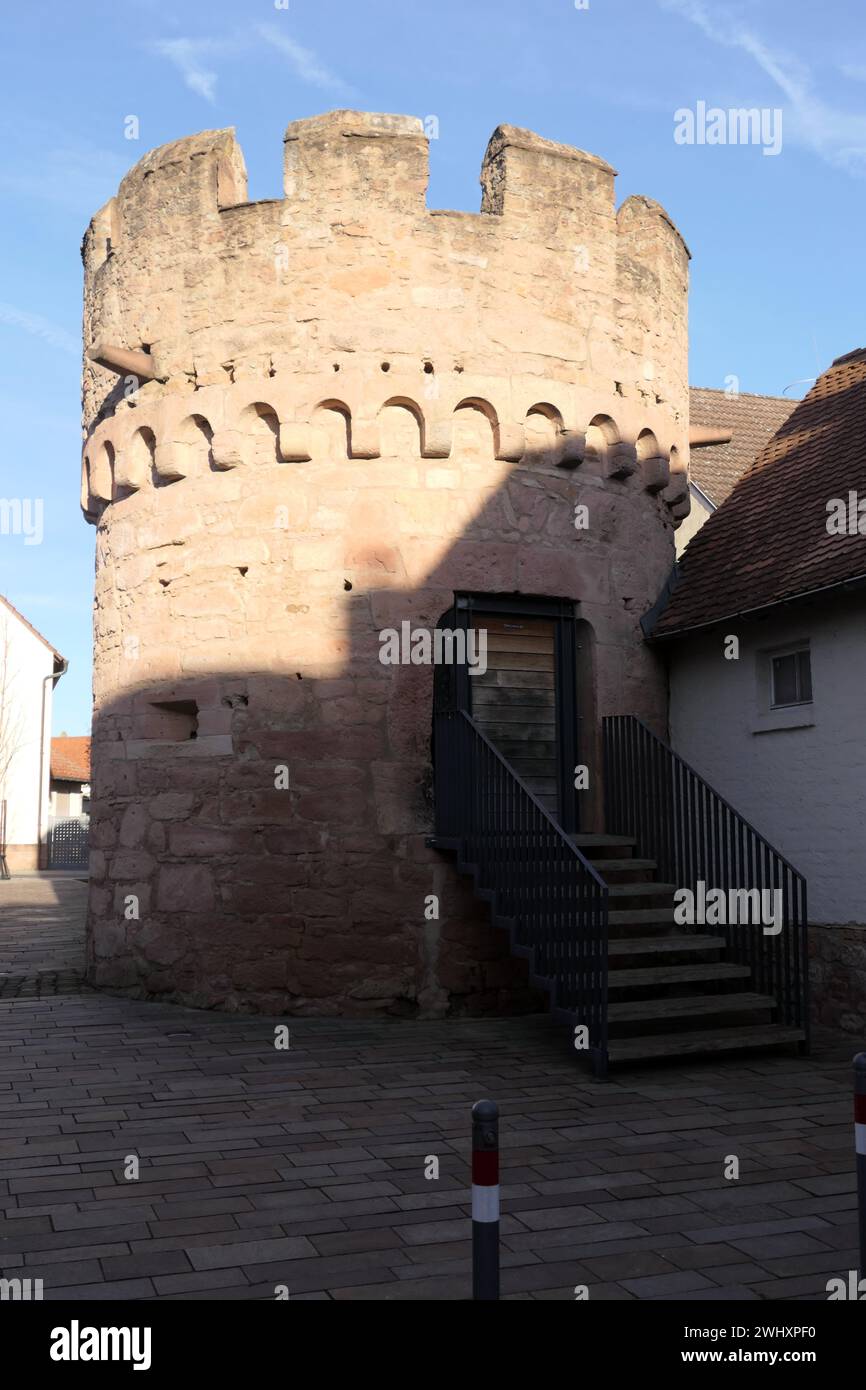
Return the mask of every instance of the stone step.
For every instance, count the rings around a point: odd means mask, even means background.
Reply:
[[[636,908],[614,909],[609,911],[608,918],[610,926],[633,925],[637,926],[674,925],[673,906],[665,908]]]
[[[637,955],[662,955],[675,952],[688,954],[724,950],[726,946],[725,938],[720,936],[704,935],[684,932],[667,936],[636,937],[632,938],[623,937],[610,940],[608,950],[609,957],[627,957]]]
[[[579,832],[572,833],[568,836],[573,842],[581,847],[632,846],[636,844],[636,840],[631,837],[601,833]]]
[[[655,860],[622,856],[618,858],[606,859],[593,858],[592,862],[595,869],[604,876],[628,872],[640,872],[650,876],[652,872],[657,866]]]
[[[804,1030],[786,1026],[769,1024],[734,1028],[712,1029],[618,1039],[613,1040],[609,1046],[609,1062],[615,1064],[655,1058],[674,1057],[770,1047],[802,1041],[806,1038]]]
[[[699,962],[692,964],[629,968],[618,968],[611,971],[608,978],[609,991],[663,987],[694,983],[714,984],[720,982],[748,979],[751,975],[750,967],[726,962]]]
[[[578,847],[587,859],[593,860],[598,857],[603,858],[630,858],[637,841],[631,837],[577,832],[568,836],[572,843]]]
[[[633,897],[672,895],[677,891],[677,885],[649,880],[609,884],[609,899],[621,900],[623,898]]]
[[[773,1010],[777,1007],[774,997],[755,993],[717,994],[658,998],[609,1004],[608,1017],[610,1025],[653,1021],[664,1019],[695,1017],[711,1017],[715,1015]]]

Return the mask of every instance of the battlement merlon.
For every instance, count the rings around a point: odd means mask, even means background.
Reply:
[[[284,135],[284,197],[289,211],[338,209],[353,205],[360,216],[384,208],[422,217],[427,211],[428,141],[417,117],[339,110],[290,123]],[[202,132],[149,151],[123,178],[116,197],[95,215],[84,241],[91,271],[127,240],[170,233],[179,220],[208,218],[245,204],[248,209],[273,208],[274,199],[246,205],[247,181],[244,159],[232,128]],[[499,125],[490,138],[481,168],[482,202],[479,217],[494,216],[525,224],[528,240],[553,223],[584,223],[588,229],[615,219],[614,169],[598,156],[509,125]],[[679,238],[664,210],[647,198],[638,201],[657,211]]]
[[[156,246],[160,237],[171,237],[180,220],[204,220],[215,217],[221,209],[247,200],[247,178],[244,160],[233,127],[221,130],[205,131],[156,148],[144,155],[122,179],[117,194],[94,215],[83,239],[82,254],[87,280],[110,258],[131,242],[152,238]]]
[[[656,201],[644,195],[632,195],[625,200],[616,213],[620,260],[629,259],[659,268],[664,262],[671,272],[682,277],[687,277],[691,253],[677,226],[663,207]]]
[[[284,197],[293,207],[314,213],[326,209],[334,213],[344,209],[381,208],[418,217],[425,213],[429,169],[428,144],[420,118],[399,115],[338,110],[289,123],[284,136]]]
[[[201,132],[154,149],[144,156],[122,180],[118,192],[118,200],[124,220],[132,219],[138,209],[158,212],[166,197],[174,213],[208,215],[222,208],[247,201],[247,174],[242,152],[236,140],[234,127]]]
[[[111,407],[118,388],[117,367],[101,364],[92,351],[102,342],[118,352],[153,354],[170,391],[189,379],[211,380],[245,362],[280,355],[284,364],[309,360],[311,349],[329,354],[347,342],[356,355],[366,343],[379,360],[409,351],[488,361],[501,349],[502,315],[521,320],[517,338],[524,371],[560,355],[565,375],[586,374],[587,343],[603,377],[630,380],[628,362],[613,371],[621,346],[638,365],[646,355],[639,325],[658,340],[649,355],[666,371],[665,336],[678,336],[674,379],[662,394],[679,399],[684,388],[678,358],[685,350],[684,322],[688,251],[669,218],[650,198],[628,199],[616,214],[613,168],[599,157],[506,124],[495,129],[483,158],[479,213],[427,209],[428,150],[422,122],[416,117],[339,110],[293,122],[285,132],[285,197],[248,203],[244,158],[231,129],[206,131],[150,151],[124,176],[116,196],[95,215],[85,239],[85,423]]]
[[[599,221],[612,221],[615,215],[614,186],[616,171],[604,160],[580,149],[545,139],[531,131],[502,124],[494,132],[488,144],[481,169],[482,213],[501,215],[536,225],[539,221],[582,222],[589,228]]]
[[[623,313],[628,315],[642,340],[642,351],[653,376],[663,359],[667,378],[679,382],[685,399],[688,385],[688,342],[687,333],[689,249],[674,222],[659,203],[643,195],[632,195],[624,201],[617,212],[617,285]],[[663,325],[680,322],[683,330],[675,336],[665,332]]]

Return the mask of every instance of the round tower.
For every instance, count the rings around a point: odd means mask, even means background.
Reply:
[[[150,152],[131,171],[85,235],[83,511],[96,526],[95,660],[88,972],[94,985],[198,1005],[302,1013],[446,1013],[529,1007],[525,962],[515,961],[450,860],[426,843],[433,825],[431,729],[434,665],[383,659],[383,633],[432,631],[462,603],[530,614],[558,602],[577,632],[575,670],[566,673],[578,762],[589,770],[580,810],[582,829],[601,828],[600,717],[629,712],[665,729],[665,676],[641,638],[640,618],[657,599],[674,561],[673,530],[687,510],[687,247],[660,205],[640,196],[614,208],[614,170],[600,158],[506,125],[494,131],[482,164],[480,214],[427,209],[427,141],[417,118],[340,111],[292,123],[285,133],[284,198],[247,203],[244,160],[231,130],[205,132]]]

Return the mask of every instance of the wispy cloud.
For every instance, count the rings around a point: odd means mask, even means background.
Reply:
[[[205,64],[216,56],[223,54],[227,50],[224,40],[177,38],[153,41],[153,50],[170,61],[180,72],[186,85],[194,92],[212,104],[216,97],[217,73]]]
[[[354,95],[354,89],[322,64],[314,52],[302,46],[274,25],[261,24],[256,27],[260,38],[284,55],[296,76],[310,85],[346,97]]]
[[[0,302],[0,325],[7,325],[21,330],[44,341],[61,351],[80,357],[81,353],[81,339],[69,332],[61,326],[39,315],[21,309],[7,303]]]
[[[258,24],[253,31],[224,38],[173,38],[153,41],[150,45],[152,51],[169,61],[181,75],[186,86],[209,103],[215,103],[219,76],[217,69],[220,59],[236,59],[259,48],[257,41],[266,44],[286,59],[294,75],[304,83],[343,97],[353,95],[353,88],[322,63],[314,52],[300,44],[274,24]]]
[[[715,4],[711,12],[703,0],[657,0],[663,9],[677,14],[695,25],[714,43],[739,50],[750,56],[787,98],[785,134],[832,165],[853,174],[866,175],[866,112],[848,111],[827,102],[817,93],[814,75],[807,64],[790,53],[770,46],[739,17]]]

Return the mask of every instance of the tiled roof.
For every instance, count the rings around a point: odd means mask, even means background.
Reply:
[[[90,779],[90,753],[91,741],[90,737],[79,736],[73,737],[63,736],[51,739],[51,757],[50,774],[52,779],[88,783]]]
[[[798,401],[792,398],[749,394],[732,394],[719,389],[690,388],[690,421],[692,425],[705,425],[731,430],[733,439],[727,444],[708,446],[693,446],[690,450],[690,478],[717,507],[728,497],[734,486],[769,440],[791,414]]]
[[[850,490],[866,499],[866,348],[837,359],[796,407],[733,490],[728,499],[693,537],[684,553],[670,601],[653,627],[652,637],[665,636],[759,609],[866,576],[866,536],[827,534],[828,502],[837,498],[847,502]]]
[[[53,645],[11,604],[4,596],[0,595],[0,604],[4,607],[16,618],[37,638],[54,653],[57,662],[62,664],[65,660]]]

